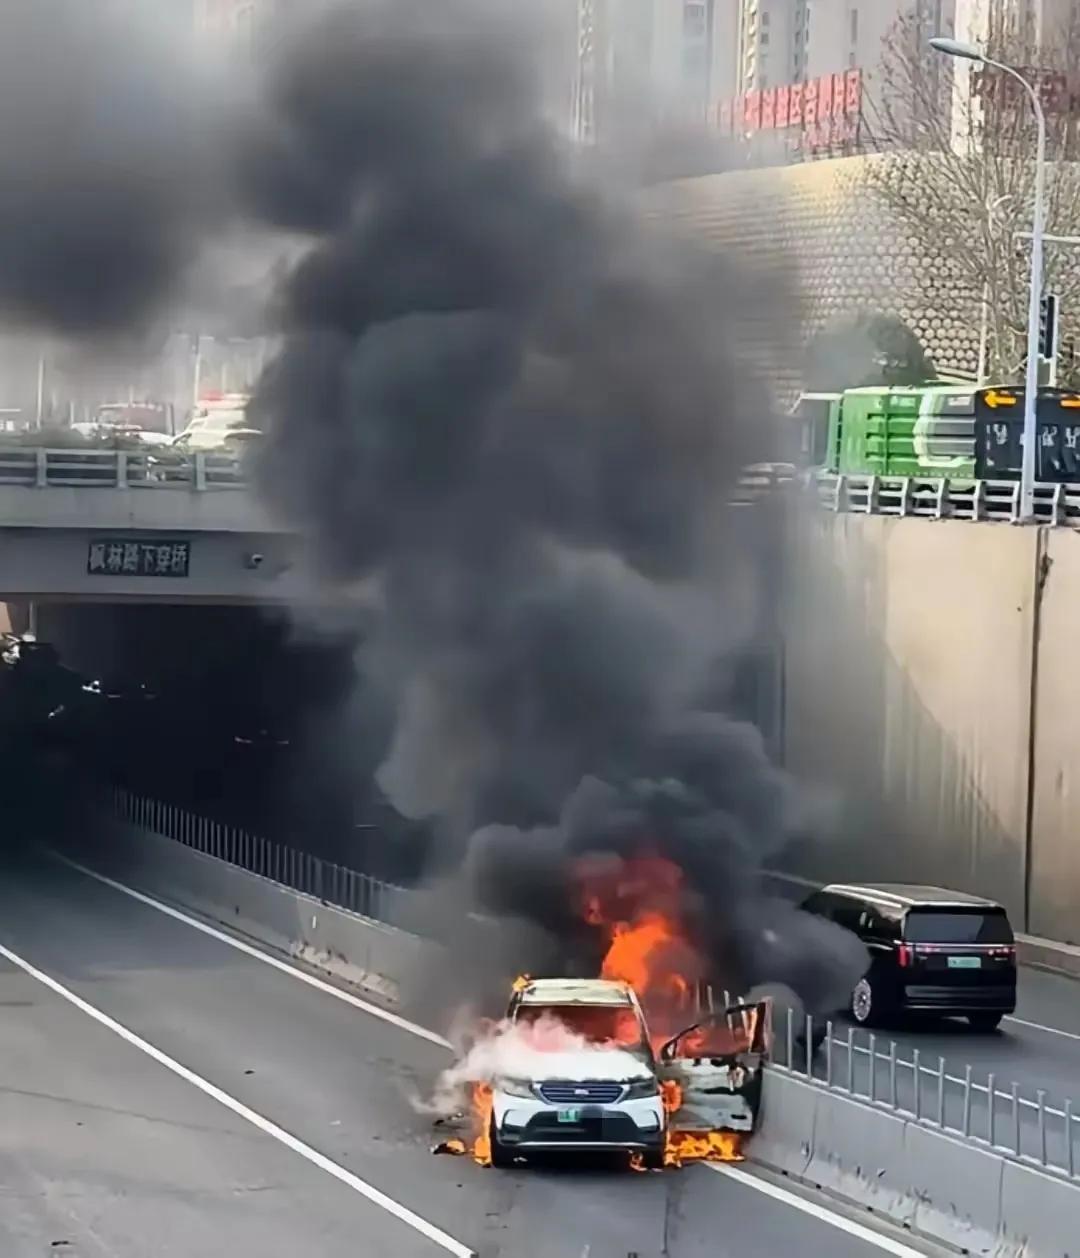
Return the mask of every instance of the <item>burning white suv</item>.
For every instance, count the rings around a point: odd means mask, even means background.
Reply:
[[[512,1030],[528,1030],[493,1082],[489,1138],[492,1165],[507,1166],[518,1156],[541,1151],[624,1151],[640,1154],[645,1167],[664,1166],[669,1125],[661,1085],[669,1081],[675,1086],[680,1108],[674,1118],[679,1132],[732,1132],[748,1134],[756,1121],[761,1089],[761,1066],[766,1056],[769,1017],[767,1003],[739,1006],[704,1018],[666,1043],[654,1057],[644,1013],[632,988],[624,982],[580,979],[535,979],[517,983],[506,1016]]]

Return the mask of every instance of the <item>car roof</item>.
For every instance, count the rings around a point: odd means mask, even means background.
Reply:
[[[631,1005],[633,1000],[629,986],[625,983],[611,980],[571,979],[537,979],[529,981],[516,992],[519,1003],[530,1004]]]
[[[858,898],[876,899],[895,903],[898,908],[925,907],[943,907],[997,909],[1001,907],[997,902],[976,895],[928,885],[899,883],[860,883],[856,884],[830,884],[822,889],[827,892]]]

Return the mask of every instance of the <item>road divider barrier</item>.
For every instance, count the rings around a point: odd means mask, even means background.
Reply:
[[[1075,1179],[1071,1140],[1063,1141],[1064,1166],[1052,1164],[1046,1154],[1045,1106],[1039,1101],[1040,1157],[1023,1152],[1015,1088],[1012,1094],[1014,1146],[998,1145],[991,1120],[986,1140],[946,1126],[944,1092],[938,1085],[939,1105],[924,1110],[921,1087],[913,1093],[914,1112],[906,1112],[896,1101],[896,1044],[881,1058],[870,1045],[869,1095],[859,1096],[849,1036],[844,1085],[831,1070],[834,1045],[842,1045],[830,1025],[825,1049],[825,1076],[798,1066],[798,1047],[792,1055],[792,1031],[778,1035],[779,1061],[767,1068],[761,1123],[749,1149],[751,1160],[802,1183],[826,1191],[918,1235],[985,1258],[1080,1258],[1080,1181]],[[77,855],[135,889],[191,909],[270,948],[303,961],[393,1003],[444,960],[439,943],[331,903],[200,849],[206,827],[185,820],[185,838],[172,838],[131,820],[134,806],[126,796],[120,802],[122,819],[108,822],[108,839]],[[893,1080],[883,1101],[876,1098],[874,1081],[878,1062],[889,1065]],[[233,856],[253,855],[248,836],[228,845]],[[969,1076],[961,1123],[969,1125],[972,1089]],[[1071,1107],[1065,1106],[1063,1131],[1072,1132]],[[370,903],[402,905],[404,899],[388,896]]]
[[[114,823],[107,848],[94,848],[93,867],[128,883],[134,888],[195,911],[277,951],[304,962],[397,1005],[413,979],[437,961],[438,943],[326,902],[129,823]]]

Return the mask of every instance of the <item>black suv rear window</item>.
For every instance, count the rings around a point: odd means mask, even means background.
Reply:
[[[904,940],[917,943],[964,944],[1013,944],[1014,936],[1004,911],[913,909],[905,917]]]

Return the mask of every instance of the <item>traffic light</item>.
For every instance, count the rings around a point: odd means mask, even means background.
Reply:
[[[1039,353],[1042,358],[1048,360],[1053,360],[1056,355],[1058,336],[1058,298],[1056,294],[1048,293],[1042,299],[1040,310]]]

